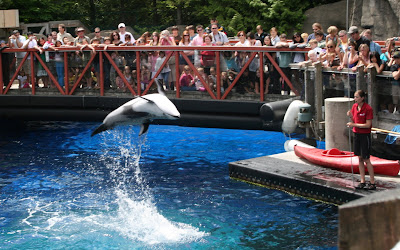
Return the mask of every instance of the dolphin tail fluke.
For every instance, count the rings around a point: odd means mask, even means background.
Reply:
[[[139,131],[139,136],[140,136],[148,131],[149,125],[151,124],[147,123],[143,123],[141,126],[140,133]]]
[[[104,123],[102,124],[98,127],[92,132],[91,137],[92,137],[97,134],[107,130],[109,129]]]

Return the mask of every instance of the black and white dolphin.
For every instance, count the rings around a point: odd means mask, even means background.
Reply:
[[[172,120],[180,118],[180,114],[176,107],[165,95],[164,89],[156,79],[159,94],[150,94],[143,96],[139,96],[132,100],[124,104],[107,115],[100,126],[92,132],[91,136],[92,136],[120,125],[141,125],[139,136],[147,132],[150,122],[155,119],[167,119]]]

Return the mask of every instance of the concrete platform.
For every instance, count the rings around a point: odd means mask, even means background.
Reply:
[[[354,188],[359,180],[359,175],[357,174],[346,173],[308,163],[307,161],[296,156],[293,151],[284,153],[250,159],[229,163],[229,171],[230,177],[236,179],[268,187],[285,191],[305,197],[338,204],[342,204],[368,195],[372,193],[379,192],[390,189],[400,188],[400,176],[395,177],[391,177],[379,175],[375,176],[377,187],[375,191],[359,190]],[[367,181],[369,180],[367,175]]]

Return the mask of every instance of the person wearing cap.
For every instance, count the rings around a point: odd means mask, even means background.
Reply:
[[[356,48],[355,48],[358,52],[359,47],[361,44],[365,44],[369,46],[367,47],[370,47],[370,40],[369,40],[365,37],[360,35],[359,31],[357,26],[351,26],[348,31],[349,36],[350,34],[351,40],[352,40],[356,42]]]
[[[120,37],[120,41],[123,43],[125,43],[125,36],[126,34],[130,36],[131,38],[131,40],[130,40],[132,44],[135,44],[136,41],[131,33],[126,31],[126,27],[124,23],[120,23],[118,26],[119,33]]]
[[[64,41],[64,37],[67,37],[70,42],[73,42],[74,40],[73,36],[70,33],[66,32],[66,28],[64,24],[59,24],[58,27],[58,31],[56,40],[63,41]]]
[[[392,82],[392,91],[393,109],[393,113],[398,114],[400,114],[399,106],[400,88],[400,51],[396,51],[393,55],[391,60],[389,64],[392,63],[390,67],[390,70],[394,79]],[[391,106],[390,108],[389,106],[389,110],[392,110]]]
[[[14,30],[9,38],[9,42],[10,48],[19,49],[17,48],[22,48],[23,45],[26,40],[27,39],[23,36],[21,36],[19,31],[18,30]],[[16,62],[16,67],[18,67],[18,66],[24,57],[26,53],[27,52],[15,52]],[[27,63],[24,63],[23,68],[25,70],[27,70]]]
[[[82,27],[78,27],[76,31],[77,31],[77,36],[74,40],[74,46],[77,46],[78,44],[82,44],[84,39],[89,42],[90,40],[90,38],[85,35],[85,29]]]

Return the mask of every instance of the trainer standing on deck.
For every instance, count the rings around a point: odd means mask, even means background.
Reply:
[[[370,105],[365,102],[365,92],[362,90],[357,90],[354,95],[355,104],[351,107],[353,108],[347,112],[347,115],[352,118],[352,122],[347,123],[347,127],[353,127],[353,131],[355,135],[354,140],[354,154],[358,156],[359,160],[360,182],[358,186],[355,187],[358,189],[363,189],[372,190],[376,189],[374,177],[374,172],[373,167],[370,160],[371,136],[371,131],[373,115],[373,111]],[[364,164],[366,164],[370,177],[370,182],[367,184],[365,180],[365,168]]]

